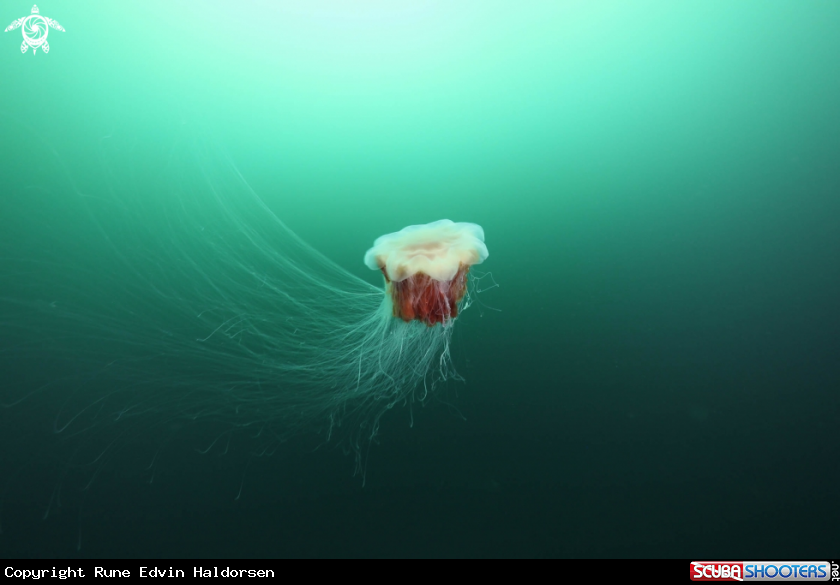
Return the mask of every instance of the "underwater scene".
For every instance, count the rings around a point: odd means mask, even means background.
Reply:
[[[609,1],[268,0],[6,1],[0,3],[0,340],[0,558],[322,558],[326,557],[615,558],[827,558],[840,551],[840,161],[840,3],[825,1]]]

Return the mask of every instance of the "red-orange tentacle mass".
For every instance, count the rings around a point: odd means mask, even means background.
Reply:
[[[466,292],[467,275],[470,267],[461,264],[454,278],[448,281],[438,281],[423,273],[418,273],[399,282],[393,282],[389,281],[386,271],[382,268],[393,302],[393,315],[407,322],[418,320],[423,322],[430,326],[453,319],[458,316],[458,304]]]

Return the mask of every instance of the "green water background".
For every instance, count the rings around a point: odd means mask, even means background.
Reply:
[[[41,523],[14,519],[0,538],[8,556],[70,555],[153,556],[826,556],[837,550],[838,328],[838,200],[840,7],[835,2],[161,2],[50,1],[38,7],[67,30],[49,32],[50,53],[19,54],[20,30],[0,34],[0,111],[6,121],[0,151],[6,162],[31,152],[44,157],[43,177],[31,159],[25,173],[6,163],[2,180],[9,190],[53,180],[51,168],[64,168],[79,190],[93,192],[139,180],[122,169],[150,167],[157,159],[130,161],[132,154],[169,148],[179,128],[200,126],[222,144],[251,186],[292,229],[348,271],[378,284],[360,260],[375,236],[444,217],[483,225],[491,255],[485,267],[501,286],[481,296],[486,308],[465,313],[455,339],[465,385],[448,390],[452,406],[423,409],[410,429],[406,412],[388,416],[362,489],[342,454],[290,455],[263,464],[249,505],[233,505],[224,471],[205,462],[185,484],[98,496],[87,503],[86,546],[76,553],[77,514]],[[81,217],[66,213],[64,226],[36,221],[51,211],[16,200],[12,207],[33,240],[70,238]],[[102,155],[112,140],[144,147],[120,151],[116,174],[105,179]],[[25,3],[0,4],[0,20],[11,21],[30,12]],[[6,379],[24,378],[11,359]],[[23,253],[6,237],[7,257]]]

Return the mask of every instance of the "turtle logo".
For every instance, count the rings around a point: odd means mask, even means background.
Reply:
[[[37,5],[33,5],[31,14],[16,20],[7,27],[4,32],[7,32],[22,27],[23,42],[20,47],[22,53],[26,53],[28,48],[32,47],[34,55],[40,47],[44,53],[48,53],[50,48],[47,39],[49,28],[51,27],[65,33],[65,29],[56,21],[40,15]]]

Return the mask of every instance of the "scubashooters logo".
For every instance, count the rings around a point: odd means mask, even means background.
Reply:
[[[23,40],[20,49],[23,54],[31,47],[34,55],[39,47],[45,53],[49,52],[50,46],[47,40],[50,27],[65,33],[65,29],[55,20],[40,15],[37,5],[33,5],[32,10],[30,15],[18,19],[14,21],[6,28],[4,32],[8,32],[20,28],[22,29]]]
[[[696,561],[691,563],[690,576],[691,581],[780,581],[784,582],[825,581],[834,580],[832,568],[837,565],[824,561]]]

